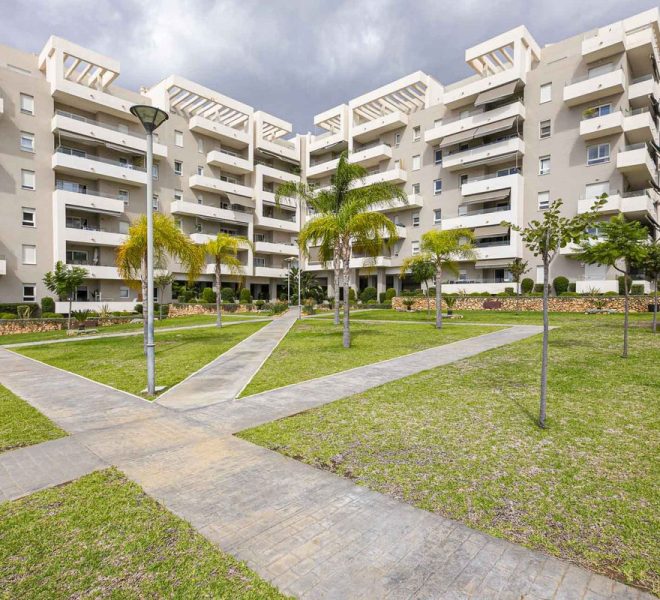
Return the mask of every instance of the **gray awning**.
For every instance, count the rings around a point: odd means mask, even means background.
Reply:
[[[479,238],[501,236],[507,235],[509,231],[509,228],[501,225],[490,225],[492,226],[479,227],[475,229],[474,233],[475,237]]]
[[[293,160],[288,157],[280,155],[274,152],[261,148],[260,147],[259,151],[264,154],[277,158],[283,161],[293,165],[299,168],[300,164],[299,161]]]
[[[464,197],[462,200],[462,204],[466,204],[477,203],[501,200],[508,198],[510,195],[510,188],[505,188],[507,189],[488,192],[485,192]]]
[[[475,269],[501,268],[508,268],[513,260],[499,259],[494,259],[492,260],[483,260],[475,262]]]
[[[438,148],[445,148],[445,147],[464,142],[471,140],[474,136],[475,132],[475,129],[471,129],[467,131],[463,131],[444,137],[440,143]]]
[[[231,204],[239,205],[250,208],[255,208],[255,202],[252,198],[227,192],[227,196]]]
[[[512,95],[515,91],[518,81],[513,81],[504,85],[484,91],[478,95],[474,103],[475,106],[480,106]]]
[[[510,129],[514,124],[517,118],[518,117],[513,116],[506,119],[478,127],[474,133],[474,138],[479,137],[493,133]]]

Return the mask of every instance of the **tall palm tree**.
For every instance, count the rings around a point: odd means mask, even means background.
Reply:
[[[223,267],[232,274],[238,275],[243,272],[242,265],[238,257],[238,251],[245,246],[254,249],[253,244],[246,238],[239,236],[234,236],[219,232],[215,238],[207,242],[203,247],[204,252],[212,257],[214,263],[214,267],[216,290],[216,312],[217,310],[216,327],[222,327],[221,314],[221,276]]]
[[[456,260],[469,260],[474,258],[474,233],[468,229],[450,229],[448,230],[432,230],[422,234],[420,242],[420,254],[404,260],[400,271],[404,273],[417,261],[423,260],[432,263],[435,267],[436,328],[442,329],[442,291],[441,291],[443,271],[447,270],[453,272],[457,271]]]
[[[161,213],[154,213],[153,217],[154,251],[154,263],[156,267],[165,265],[169,256],[182,264],[187,273],[191,283],[199,276],[204,260],[204,255],[200,248],[194,244],[190,238],[179,229],[172,218]],[[130,225],[127,239],[117,248],[116,263],[121,277],[131,285],[137,284],[138,289],[141,289],[143,301],[143,315],[146,345],[147,307],[146,303],[147,293],[147,228],[146,215],[142,215]]]

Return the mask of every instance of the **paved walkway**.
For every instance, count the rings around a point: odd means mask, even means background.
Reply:
[[[28,461],[31,450],[34,462],[56,465],[65,460],[69,469],[84,472],[113,463],[168,508],[188,521],[206,537],[241,560],[285,592],[301,598],[443,598],[578,599],[652,598],[647,594],[553,558],[470,529],[458,523],[399,502],[346,480],[231,436],[229,432],[265,421],[262,413],[272,401],[277,415],[284,416],[405,375],[537,334],[540,328],[522,327],[486,335],[324,378],[314,384],[304,383],[243,399],[179,413],[0,349],[0,381],[74,435],[68,438],[0,455],[0,473],[9,473],[10,478],[0,477],[0,490],[8,498],[39,488],[39,484],[55,485],[68,477],[66,472],[48,479]]]

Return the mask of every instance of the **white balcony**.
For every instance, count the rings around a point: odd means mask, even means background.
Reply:
[[[360,182],[354,187],[365,187],[377,183],[386,183],[396,184],[405,183],[407,180],[407,173],[408,172],[398,167],[381,172],[372,174],[365,177],[362,182]]]
[[[378,256],[374,257],[352,257],[349,264],[351,268],[363,268],[384,267],[388,267],[392,266],[392,258],[384,256]]]
[[[288,272],[286,268],[277,267],[259,266],[254,266],[254,276],[257,277],[278,278],[279,279],[286,278]]]
[[[196,174],[189,177],[189,188],[216,193],[233,194],[247,198],[254,198],[253,188],[239,184],[236,184],[217,178]]]
[[[648,105],[648,97],[652,95],[657,99],[660,98],[660,84],[654,80],[653,75],[648,75],[631,81],[628,88],[628,98],[631,105],[635,108]]]
[[[506,259],[512,259],[519,255],[515,245],[512,243],[509,244],[488,246],[477,248],[475,250],[476,259],[479,260]]]
[[[602,137],[620,133],[623,131],[623,113],[620,111],[616,111],[609,114],[598,116],[584,118],[580,123],[580,134],[583,139],[588,140],[596,139]]]
[[[170,212],[174,215],[183,215],[199,217],[207,220],[232,222],[246,225],[252,223],[253,219],[253,213],[243,212],[210,206],[182,200],[178,200],[170,203]]]
[[[231,147],[238,148],[244,148],[250,146],[250,133],[247,131],[236,129],[227,125],[199,116],[193,116],[189,121],[189,127],[192,132],[204,135],[218,140]]]
[[[254,242],[255,248],[255,252],[263,254],[268,254],[290,256],[298,256],[298,247],[293,244],[259,241]]]
[[[294,173],[277,168],[262,164],[257,164],[255,167],[255,172],[263,178],[263,179],[280,183],[287,182],[296,182],[300,181],[300,176]]]
[[[273,205],[277,205],[276,197],[275,193],[264,190],[258,191],[258,195],[261,199],[263,203]],[[285,207],[296,208],[298,202],[293,198],[281,196],[279,200],[279,206]]]
[[[289,161],[300,162],[300,147],[298,138],[294,138],[289,140],[280,138],[269,140],[262,137],[257,137],[256,143],[256,147],[268,153]]]
[[[500,176],[492,175],[476,178],[465,183],[461,188],[461,192],[463,196],[468,196],[487,192],[512,188],[519,185],[522,186],[522,175],[518,174],[508,174],[510,175]]]
[[[396,237],[399,239],[405,239],[407,236],[407,229],[405,226],[395,223]],[[383,239],[389,239],[389,233],[385,228],[379,233]]]
[[[368,148],[356,150],[350,155],[348,159],[350,163],[358,164],[366,168],[372,167],[378,165],[381,161],[392,159],[392,147],[388,144],[377,144]]]
[[[147,177],[145,169],[120,164],[116,161],[89,156],[83,157],[71,155],[58,150],[52,156],[51,167],[59,173],[64,173],[88,178],[92,176],[97,179],[102,179],[129,185],[146,185]]]
[[[464,168],[488,164],[494,164],[512,159],[515,155],[524,156],[524,143],[522,139],[518,137],[513,137],[506,140],[483,145],[462,152],[446,155],[443,159],[443,167],[451,171]]]
[[[643,142],[658,141],[658,130],[652,117],[650,111],[643,111],[640,109],[625,116],[623,122],[623,130],[629,143],[633,144]]]
[[[616,163],[617,169],[623,173],[629,174],[644,179],[656,180],[656,168],[647,146],[645,143],[640,143],[625,147],[618,152]]]
[[[343,132],[332,132],[328,131],[318,135],[311,135],[308,143],[307,150],[310,155],[322,153],[332,148],[333,150],[346,145],[347,139]]]
[[[87,279],[93,279],[122,280],[122,279],[116,266],[109,266],[87,265],[83,264],[81,265],[77,265],[87,270]]]
[[[4,257],[0,258],[0,276],[5,275],[6,275],[7,271],[7,265],[6,260]]]
[[[64,230],[64,241],[88,245],[116,247],[120,245],[127,239],[127,235],[113,232],[102,231],[90,229],[79,229],[66,227]]]
[[[621,23],[618,23],[599,29],[596,34],[586,38],[582,42],[582,55],[589,63],[616,54],[623,52],[625,48],[624,43],[625,34]]]
[[[207,263],[202,269],[202,274],[209,275],[215,275],[215,263]],[[237,274],[229,270],[227,266],[223,265],[221,267],[221,276],[232,276],[236,278]],[[239,275],[246,275],[251,274],[251,269],[248,264],[242,263],[240,267],[241,269]],[[181,273],[185,273],[185,268],[181,265],[177,265],[173,270],[174,272]]]
[[[477,76],[473,76],[463,83],[453,84],[444,88],[443,95],[443,102],[447,108],[454,109],[474,102],[480,94],[488,92],[520,80],[524,81],[525,77],[524,69],[515,66],[485,77]]]
[[[275,231],[298,232],[298,226],[297,221],[294,216],[290,219],[281,219],[273,217],[268,217],[256,214],[255,225],[263,229]]]
[[[518,117],[524,120],[526,116],[525,107],[521,102],[517,101],[512,103],[492,110],[477,112],[464,117],[459,117],[452,119],[442,120],[441,124],[425,132],[424,136],[425,142],[434,144],[446,137],[461,132],[496,123],[503,120]]]
[[[306,174],[308,178],[322,177],[335,172],[339,162],[339,157],[334,159],[326,160],[309,166]]]
[[[125,205],[123,200],[87,193],[81,193],[59,189],[53,191],[53,199],[54,203],[60,203],[69,206],[83,209],[87,211],[102,213],[119,214],[123,214],[125,210]]]
[[[137,122],[136,118],[130,113],[130,108],[136,102],[123,98],[62,78],[51,82],[51,94],[58,102],[89,112],[102,112]]]
[[[410,209],[418,209],[423,207],[424,203],[423,195],[411,194],[407,196],[407,202],[404,202],[398,199],[390,203],[377,203],[372,208],[373,211],[382,212],[395,212]]]
[[[651,197],[652,191],[640,190],[636,192],[627,192],[622,195],[617,193],[607,197],[604,205],[597,210],[602,214],[613,214],[622,213],[630,217],[637,218],[648,216],[653,218],[657,218],[657,212],[653,198]],[[590,211],[596,199],[580,199],[578,202],[578,213],[582,214]]]
[[[385,133],[407,126],[408,122],[408,115],[400,111],[393,111],[393,112],[358,125],[353,125],[352,132],[352,136],[354,140],[363,143],[376,138]]]
[[[563,99],[569,107],[593,101],[623,92],[625,88],[625,76],[622,69],[617,69],[610,72],[586,78],[579,78],[568,84],[564,88],[563,95]]]
[[[511,222],[515,223],[516,218],[513,211],[508,208],[503,210],[491,210],[462,215],[455,217],[442,219],[442,229],[475,228],[486,226],[498,225],[503,221]]]
[[[69,132],[92,139],[133,150],[146,155],[146,140],[144,135],[126,132],[110,125],[82,117],[78,115],[62,111],[58,111],[51,121],[51,129],[52,133],[63,132]],[[167,157],[167,145],[153,142],[154,156],[163,158]]]
[[[252,172],[253,168],[252,162],[242,157],[220,150],[213,150],[207,153],[207,163],[212,166],[216,166],[227,172],[237,174],[244,174]]]

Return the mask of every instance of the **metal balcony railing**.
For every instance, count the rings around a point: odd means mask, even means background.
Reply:
[[[56,150],[57,153],[73,156],[107,164],[120,167],[139,172],[146,172],[145,168],[135,166],[131,164],[123,163],[119,161],[87,154],[85,153],[82,157],[76,150],[69,148],[60,146]]]
[[[595,79],[604,75],[617,71],[622,71],[621,67],[616,69],[612,66],[609,70],[590,75],[591,74],[584,75],[573,79],[565,83],[565,87],[578,83],[592,79]]]
[[[94,120],[66,111],[56,109],[55,114],[89,124],[136,137],[142,139],[146,138],[145,134],[138,132],[133,132],[119,126]]]

